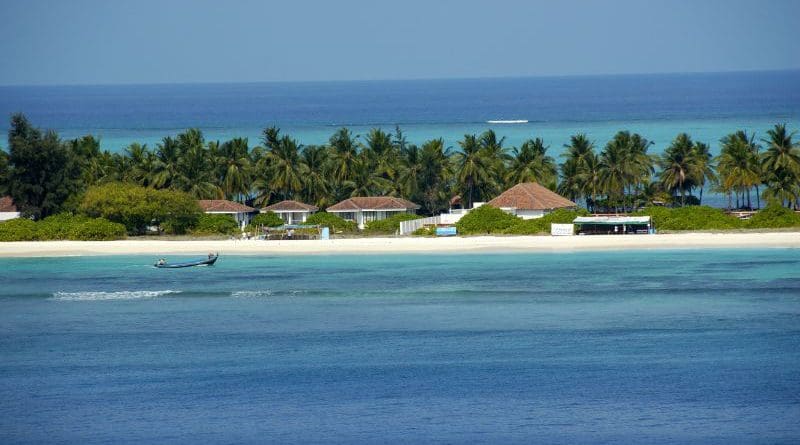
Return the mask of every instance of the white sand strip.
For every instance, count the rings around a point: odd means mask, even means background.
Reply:
[[[221,255],[239,254],[244,255],[337,254],[428,253],[505,252],[563,252],[587,250],[701,248],[800,248],[800,232],[774,232],[758,233],[744,232],[740,233],[694,233],[615,236],[611,235],[558,237],[544,236],[497,236],[430,238],[414,237],[392,238],[365,238],[321,240],[267,241],[245,240],[190,240],[186,241],[144,240],[96,241],[0,242],[0,257],[27,257],[93,255],[121,255],[144,254],[150,255],[185,254],[205,254],[218,251]]]

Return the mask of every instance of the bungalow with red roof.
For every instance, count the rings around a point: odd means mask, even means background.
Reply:
[[[405,199],[396,197],[353,197],[342,201],[326,209],[327,212],[335,214],[343,219],[355,222],[361,230],[364,228],[368,222],[382,220],[398,214],[404,213],[415,214],[420,207],[419,205]]]
[[[518,216],[524,219],[530,219],[539,218],[557,209],[563,208],[572,209],[577,208],[577,204],[540,185],[537,183],[532,182],[517,184],[490,201],[486,204],[503,210],[513,215]]]
[[[20,213],[14,204],[13,199],[9,196],[0,197],[0,221],[11,220],[20,217]]]
[[[271,211],[281,217],[286,224],[301,224],[305,223],[309,216],[319,210],[318,207],[293,200],[285,200],[266,207],[260,210],[263,212]]]
[[[240,226],[243,229],[250,221],[253,215],[258,212],[258,210],[240,203],[226,200],[198,200],[198,203],[204,213],[209,214],[228,214],[232,216]]]

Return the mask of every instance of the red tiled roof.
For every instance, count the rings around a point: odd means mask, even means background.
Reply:
[[[262,211],[285,212],[289,212],[293,211],[298,212],[306,211],[310,212],[314,212],[318,210],[318,207],[300,202],[292,200],[285,200],[280,202],[266,207],[262,209]]]
[[[246,213],[255,212],[256,209],[236,202],[225,200],[198,200],[198,204],[204,212],[237,213]]]
[[[520,183],[502,193],[502,194],[490,201],[486,204],[499,208],[513,208],[519,210],[546,210],[551,209],[577,207],[575,203],[542,186],[537,183]]]
[[[11,197],[9,196],[0,197],[0,212],[16,212],[18,211]]]
[[[342,212],[362,210],[366,209],[373,210],[393,210],[420,209],[419,205],[405,199],[396,197],[352,197],[327,208],[327,211],[338,211]]]

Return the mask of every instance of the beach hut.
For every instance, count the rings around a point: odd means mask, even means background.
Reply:
[[[258,210],[240,203],[226,200],[198,200],[198,203],[204,213],[209,214],[226,214],[230,215],[234,218],[241,228],[243,228],[249,223],[253,216]]]
[[[607,235],[642,234],[654,233],[650,216],[591,216],[589,217],[578,217],[572,222],[577,228],[577,234],[582,235],[603,234]]]
[[[293,200],[285,200],[261,209],[261,213],[269,211],[273,212],[282,218],[285,224],[289,225],[296,224],[301,224],[305,223],[309,216],[319,210],[318,207]]]
[[[9,196],[0,197],[0,221],[11,220],[20,217],[20,213],[14,204],[13,199]]]
[[[420,207],[419,205],[405,199],[396,197],[353,197],[342,201],[326,209],[327,212],[335,214],[343,219],[355,222],[361,230],[364,228],[368,222],[382,220],[398,214],[404,213],[415,214]]]
[[[498,208],[523,219],[529,219],[540,218],[556,209],[564,208],[569,209],[573,209],[577,208],[577,204],[534,182],[517,184],[485,204]]]

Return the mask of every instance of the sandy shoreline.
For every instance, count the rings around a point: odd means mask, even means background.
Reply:
[[[194,240],[188,241],[144,240],[101,241],[94,242],[80,241],[11,242],[0,243],[0,257],[46,257],[92,255],[130,255],[205,254],[213,251],[225,255],[361,254],[520,252],[564,252],[586,250],[653,249],[691,248],[800,248],[800,232],[770,232],[766,233],[692,233],[626,236],[584,236],[562,237],[537,236],[501,237],[485,236],[479,237],[425,238],[416,237],[398,238],[370,238],[319,240],[273,241],[237,240]]]

